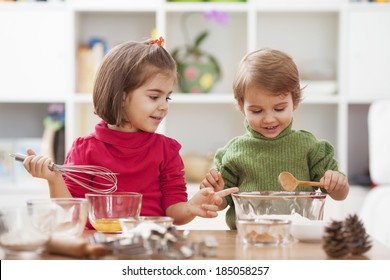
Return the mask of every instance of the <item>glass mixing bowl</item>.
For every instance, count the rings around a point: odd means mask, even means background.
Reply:
[[[17,255],[27,259],[34,258],[42,252],[50,238],[54,226],[56,211],[51,205],[39,205],[39,207],[34,207],[34,211],[29,207],[25,206],[0,208],[0,247],[3,248],[7,255]]]
[[[266,218],[289,219],[293,222],[296,220],[323,220],[324,208],[327,195],[319,192],[305,192],[263,191],[261,192],[242,192],[231,194],[235,205],[236,219],[262,219]]]

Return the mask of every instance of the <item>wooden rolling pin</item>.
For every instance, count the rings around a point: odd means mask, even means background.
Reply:
[[[49,253],[62,255],[77,258],[82,258],[89,257],[96,258],[101,257],[107,254],[107,247],[102,244],[89,244],[87,240],[83,238],[64,238],[54,237],[47,243],[46,249]]]

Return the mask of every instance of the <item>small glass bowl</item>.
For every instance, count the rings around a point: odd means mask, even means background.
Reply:
[[[167,228],[173,225],[173,218],[166,216],[138,216],[140,217],[135,217],[123,218],[119,219],[119,222],[122,228],[122,232],[126,234],[127,233],[136,227],[141,224],[148,223],[153,223],[163,227]]]
[[[38,209],[45,206],[47,207],[51,207],[56,210],[56,213],[54,223],[54,228],[51,236],[62,237],[69,237],[69,238],[81,236],[84,230],[87,223],[88,213],[88,208],[89,204],[87,199],[77,198],[51,198],[49,199],[31,199],[27,201],[27,205],[32,213]]]
[[[290,233],[291,227],[291,221],[287,219],[247,219],[245,220],[237,220],[236,222],[239,240],[244,244],[259,245],[276,245],[287,244],[291,239]]]
[[[138,217],[142,206],[142,194],[133,192],[116,192],[118,193],[106,194],[87,193],[85,196],[88,200],[90,204],[89,211],[89,220],[91,224],[97,231],[107,233],[121,233],[122,231],[119,221],[120,218]]]

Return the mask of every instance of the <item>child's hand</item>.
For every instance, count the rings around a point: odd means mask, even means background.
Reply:
[[[320,181],[324,184],[324,187],[332,198],[336,200],[340,200],[345,199],[348,194],[349,190],[349,186],[347,177],[339,172],[338,171],[328,170],[321,179]]]
[[[231,194],[240,191],[237,187],[227,189],[216,192],[211,188],[203,188],[199,191],[188,201],[190,208],[191,213],[197,216],[208,218],[212,218],[218,216],[217,212],[219,207],[222,203],[224,201],[224,197]]]
[[[206,176],[200,184],[200,189],[207,188],[214,188],[212,189],[216,192],[220,191],[224,189],[224,182],[221,173],[212,168],[206,175]]]
[[[49,181],[53,181],[58,178],[61,174],[57,172],[52,171],[49,169],[49,165],[52,161],[50,158],[38,155],[32,150],[28,148],[27,153],[27,157],[24,161],[23,164],[26,170],[34,177],[45,179]]]

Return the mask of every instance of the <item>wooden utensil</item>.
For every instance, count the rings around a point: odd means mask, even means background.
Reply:
[[[95,258],[104,256],[108,253],[108,249],[106,245],[100,244],[89,244],[87,240],[83,238],[68,238],[52,237],[48,243],[46,249],[49,252],[55,254],[63,255],[71,257],[79,258],[86,257],[91,257]]]
[[[308,186],[312,187],[315,186],[322,187],[325,185],[324,184],[320,182],[304,181],[300,181],[295,178],[291,173],[287,172],[281,172],[278,177],[279,183],[280,183],[284,190],[291,192],[295,190],[298,186]]]

